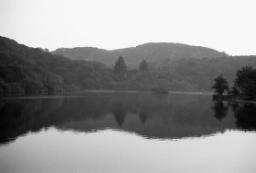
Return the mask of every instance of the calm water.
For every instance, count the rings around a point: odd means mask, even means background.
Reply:
[[[146,93],[88,93],[79,96],[63,97],[48,97],[4,100],[0,101],[0,173],[7,173],[139,173],[189,173],[193,172],[198,173],[254,173],[256,169],[256,106],[252,104],[241,104],[222,102],[213,102],[210,95],[183,95],[173,94],[162,96]]]

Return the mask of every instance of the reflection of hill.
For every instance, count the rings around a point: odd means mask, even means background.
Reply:
[[[213,134],[211,133],[222,132],[227,129],[234,129],[236,125],[234,116],[229,115],[233,112],[229,111],[222,121],[218,121],[213,115],[216,116],[212,109],[212,103],[210,97],[206,96],[192,96],[180,95],[158,96],[144,93],[138,94],[125,94],[119,93],[113,94],[103,94],[89,93],[81,97],[74,97],[43,99],[5,100],[0,103],[0,142],[3,143],[7,142],[29,132],[36,132],[43,128],[54,127],[63,130],[69,130],[87,132],[109,128],[123,130],[136,133],[142,136],[153,138],[173,138],[192,137]],[[246,129],[246,126],[241,127]]]

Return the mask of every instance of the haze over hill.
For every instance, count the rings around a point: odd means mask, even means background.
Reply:
[[[154,63],[162,62],[164,60],[168,59],[172,60],[176,59],[193,58],[209,58],[226,57],[227,54],[220,52],[216,50],[204,47],[196,46],[192,46],[184,44],[176,43],[148,43],[140,45],[135,47],[123,48],[124,49],[108,50],[90,47],[63,48],[58,49],[52,52],[54,54],[62,55],[68,58],[75,60],[88,60],[97,61],[103,63],[107,65],[112,66],[118,57],[119,56],[123,56],[128,66],[134,67],[138,65],[143,59],[149,62]]]

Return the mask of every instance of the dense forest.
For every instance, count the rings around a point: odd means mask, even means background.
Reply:
[[[26,46],[9,39],[1,37],[0,40],[0,93],[5,95],[36,94],[47,94],[68,91],[80,90],[86,88],[93,88],[108,87],[107,85],[110,75],[110,70],[103,64],[95,62],[89,62],[81,60],[74,61],[58,55],[54,55],[39,48],[30,48]]]
[[[131,66],[126,56],[130,49],[120,50],[116,50],[116,56],[111,57],[110,61],[115,60],[113,64],[93,61],[87,58],[87,60],[73,59],[52,53],[40,48],[31,48],[4,37],[0,37],[0,95],[48,94],[77,91],[87,89],[110,89],[133,90],[150,90],[155,87],[162,87],[170,90],[211,91],[214,77],[222,73],[230,83],[234,82],[236,71],[245,65],[256,66],[256,56],[228,56],[225,54],[211,49],[199,47],[191,47],[187,48],[185,45],[173,44],[173,48],[167,51],[166,44],[162,43],[164,47],[157,45],[157,49],[153,44],[139,46],[136,50],[138,55],[141,55],[136,65]],[[159,60],[155,59],[151,61],[147,56],[152,57],[153,54],[155,57],[160,56]],[[169,53],[173,50],[172,58],[165,57],[165,54]],[[141,48],[146,46],[148,51],[140,52]],[[108,57],[103,56],[106,62]],[[182,50],[186,50],[184,54],[182,54]],[[161,52],[156,53],[156,50]]]

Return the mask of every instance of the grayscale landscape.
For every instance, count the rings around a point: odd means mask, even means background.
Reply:
[[[0,173],[174,173],[255,173],[256,150],[253,148],[256,144],[256,57],[255,34],[256,26],[254,20],[256,4],[251,0],[239,1],[223,0],[211,1],[195,0],[191,1],[175,0],[146,1],[124,0],[95,1],[83,0],[67,1],[55,0],[1,0],[0,5]]]

